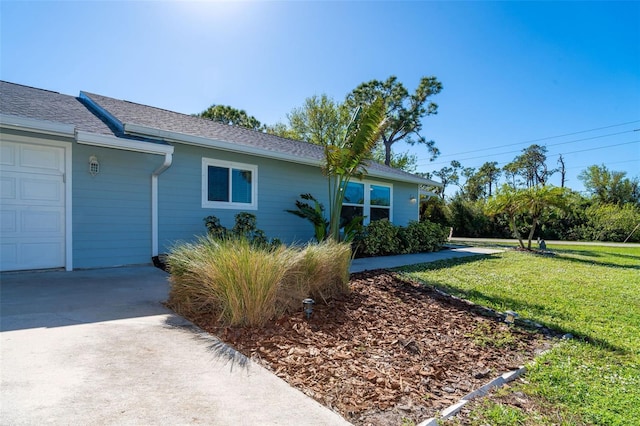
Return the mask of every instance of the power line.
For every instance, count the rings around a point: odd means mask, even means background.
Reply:
[[[544,146],[546,147],[550,147],[592,140],[608,137],[621,135],[622,134],[635,132],[635,129],[626,131],[596,136],[568,141],[551,144]],[[481,156],[469,157],[458,160],[458,161],[462,161],[471,160],[482,158],[493,157],[501,155],[516,153],[519,153],[523,150],[517,150],[513,151],[510,151],[498,153],[494,153]],[[433,165],[450,164],[446,161],[444,162],[430,162],[426,164]],[[424,166],[426,160],[418,160],[418,164],[423,164]]]
[[[620,143],[585,149],[554,154],[549,155],[567,155],[584,152],[597,150],[626,145],[632,144],[640,142],[640,140],[631,141]],[[498,162],[497,165],[500,166],[505,165],[509,163],[509,160],[504,162]],[[500,155],[498,154],[494,154],[490,156]],[[442,164],[449,164],[447,163],[439,163]],[[475,157],[478,158],[483,158],[481,157]],[[607,163],[610,164],[615,164],[613,163]],[[624,163],[628,161],[623,161]],[[631,160],[627,162],[633,161]]]
[[[639,162],[640,160],[640,159],[633,159],[635,160],[630,160],[611,162],[607,162],[606,164],[607,166],[617,164],[630,163],[635,162]],[[578,169],[589,167],[594,164],[590,164],[588,165],[578,166],[566,167],[565,170],[569,170]]]
[[[640,122],[640,120],[631,121],[617,124],[579,131],[558,135],[535,139],[514,143],[490,147],[467,151],[459,152],[458,153],[441,155],[440,158],[446,157],[450,157],[458,155],[462,155],[494,149],[505,148],[505,147],[521,145],[536,142],[564,137],[569,136],[601,130],[610,128],[623,126]],[[640,131],[640,129],[635,129],[631,131]],[[444,164],[442,163],[430,163],[433,164]],[[421,161],[429,161],[427,160],[418,160]]]

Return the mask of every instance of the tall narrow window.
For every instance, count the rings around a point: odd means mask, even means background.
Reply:
[[[250,209],[257,209],[257,166],[231,162],[227,162],[211,159],[203,158],[202,163],[202,208],[227,208]]]

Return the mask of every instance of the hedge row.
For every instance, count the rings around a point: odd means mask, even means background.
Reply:
[[[381,256],[389,255],[438,251],[447,240],[449,230],[445,227],[428,221],[412,221],[405,227],[394,225],[387,220],[372,221],[367,227],[355,237],[354,246],[357,257]]]

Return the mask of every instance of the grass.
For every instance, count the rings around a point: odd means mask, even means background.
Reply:
[[[303,298],[310,297],[324,300],[349,291],[348,274],[351,250],[349,245],[329,242],[300,248],[281,246],[273,248],[253,244],[244,238],[225,239],[221,240],[208,236],[200,238],[197,242],[178,245],[169,254],[167,261],[171,275],[171,286],[168,305],[181,315],[214,315],[222,323],[229,325],[245,325],[258,326],[286,312],[301,308]]]
[[[542,256],[524,252],[510,251],[484,258],[461,259],[402,268],[402,272],[429,285],[440,288],[452,294],[500,311],[515,310],[524,319],[528,319],[564,333],[571,333],[576,339],[564,341],[530,365],[526,383],[515,386],[516,391],[524,392],[556,410],[553,423],[611,425],[634,424],[640,415],[640,247],[552,246],[555,256]],[[523,413],[519,408],[497,404],[474,413],[488,424],[547,424],[545,413]]]

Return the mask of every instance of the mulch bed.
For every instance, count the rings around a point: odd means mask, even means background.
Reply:
[[[481,307],[447,296],[414,282],[407,281],[390,272],[380,270],[352,275],[350,283],[352,292],[340,299],[315,305],[311,319],[306,319],[302,312],[283,317],[261,328],[222,327],[205,317],[190,319],[239,351],[269,369],[292,385],[357,425],[397,425],[409,420],[417,423],[431,417],[469,393],[505,372],[516,369],[550,346],[551,341],[541,333],[507,325],[496,318],[489,317]]]

